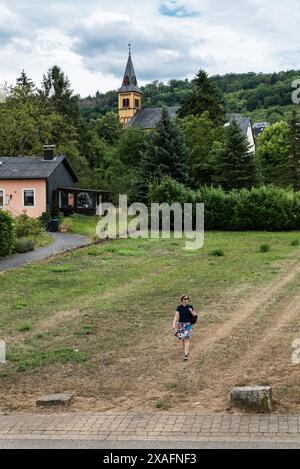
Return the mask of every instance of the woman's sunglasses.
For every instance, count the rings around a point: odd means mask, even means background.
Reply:
[[[188,301],[189,299],[190,298],[187,297],[183,298],[183,300]]]

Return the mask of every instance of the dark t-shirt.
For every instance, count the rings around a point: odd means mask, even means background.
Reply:
[[[181,305],[179,307],[178,305],[176,312],[177,310],[180,314],[180,317],[179,322],[184,323],[189,323],[191,322],[190,313],[190,309],[194,310],[193,306],[191,305],[189,305],[185,306]]]

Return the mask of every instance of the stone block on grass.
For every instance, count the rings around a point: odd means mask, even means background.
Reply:
[[[36,401],[36,405],[39,407],[43,407],[64,406],[69,406],[74,400],[73,396],[66,394],[52,394],[54,395],[43,396],[45,397],[40,398]]]
[[[247,410],[259,413],[271,413],[273,404],[272,399],[272,388],[267,386],[255,386],[251,387],[240,387],[234,388],[231,392],[230,396],[231,402],[234,406]]]

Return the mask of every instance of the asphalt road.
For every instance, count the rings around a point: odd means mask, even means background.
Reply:
[[[152,441],[116,441],[78,440],[47,440],[37,439],[33,440],[19,439],[0,439],[0,449],[102,449],[106,450],[115,449],[170,449],[174,450],[191,449],[300,449],[300,441],[256,441],[250,442],[232,441],[216,441],[190,442],[170,441],[166,442]]]
[[[80,235],[72,234],[50,233],[53,239],[53,243],[50,245],[35,249],[35,250],[27,253],[21,254],[15,254],[6,258],[0,258],[0,272],[12,269],[19,267],[38,261],[45,259],[58,254],[66,250],[71,250],[89,245],[91,242],[89,239]]]

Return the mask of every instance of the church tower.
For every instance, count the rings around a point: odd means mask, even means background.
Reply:
[[[136,112],[142,108],[142,92],[138,86],[136,77],[132,61],[131,54],[131,46],[129,43],[129,55],[127,64],[121,88],[118,91],[118,109],[120,121],[124,127],[126,127],[131,118],[136,114]]]

